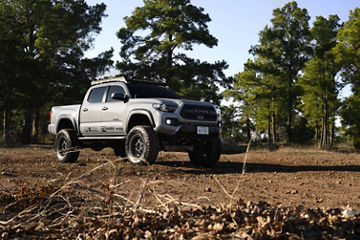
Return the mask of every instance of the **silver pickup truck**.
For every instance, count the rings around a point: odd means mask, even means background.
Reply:
[[[159,151],[180,151],[187,152],[190,159],[194,164],[211,168],[219,159],[221,152],[221,143],[219,139],[219,134],[221,127],[221,119],[214,105],[210,103],[183,99],[163,85],[150,82],[138,81],[126,81],[123,77],[104,80],[94,81],[85,96],[82,104],[52,107],[50,114],[50,123],[48,127],[49,132],[56,135],[55,147],[58,159],[63,162],[75,162],[79,155],[79,149],[88,147],[99,151],[106,147],[112,147],[117,156],[126,157],[134,164],[147,163],[151,164],[155,162]]]

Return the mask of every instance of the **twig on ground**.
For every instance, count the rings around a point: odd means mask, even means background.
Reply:
[[[32,205],[29,207],[25,209],[12,218],[6,221],[0,221],[0,224],[5,225],[9,224],[10,223],[16,219],[19,218],[21,218],[23,214],[30,212],[36,208],[36,207],[35,203],[34,205]]]
[[[172,197],[171,195],[167,194],[163,195],[157,194],[158,196],[167,199],[165,200],[169,200],[164,204],[167,205],[165,204],[175,203],[181,206],[181,205],[186,206],[194,207],[197,208],[201,208],[201,206],[196,204],[186,203],[187,202],[182,202]]]
[[[169,211],[169,209],[161,200],[157,194],[155,188],[153,188],[153,191],[154,195],[157,200],[161,205],[162,206],[168,211]]]
[[[248,143],[246,151],[244,160],[243,164],[242,173],[244,175],[246,171],[246,164],[248,156],[248,153],[250,149],[252,138],[251,136],[250,139]]]
[[[217,183],[224,193],[232,200],[233,198],[233,196],[229,194],[225,188],[223,187],[216,177],[216,175],[214,178]]]
[[[138,198],[134,206],[134,209],[137,209],[139,206],[145,191],[147,184],[149,180],[148,178],[142,183],[138,196]]]

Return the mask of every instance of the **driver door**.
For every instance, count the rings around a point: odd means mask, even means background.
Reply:
[[[101,113],[101,119],[102,127],[101,125],[103,135],[112,136],[120,136],[125,135],[124,123],[125,119],[126,103],[122,100],[113,99],[112,96],[115,93],[121,93],[126,95],[124,88],[118,85],[114,85],[109,87],[107,94],[106,99],[103,105]]]

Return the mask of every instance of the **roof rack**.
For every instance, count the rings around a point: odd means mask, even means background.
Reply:
[[[145,83],[149,84],[158,85],[166,86],[168,85],[164,82],[157,81],[141,80],[136,80],[132,79],[128,81],[126,80],[124,76],[119,76],[121,77],[112,77],[104,79],[91,81],[91,85],[95,85],[103,83],[114,82],[134,83]]]
[[[112,82],[123,82],[127,83],[127,81],[124,76],[119,76],[121,77],[113,77],[105,79],[98,80],[92,81],[91,80],[91,85],[95,85],[103,83]]]
[[[167,84],[165,82],[157,81],[141,80],[130,80],[126,83],[144,83],[148,84],[157,85],[167,86]]]

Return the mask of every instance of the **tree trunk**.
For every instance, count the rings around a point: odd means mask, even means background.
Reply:
[[[33,114],[31,110],[26,110],[24,114],[24,122],[22,132],[21,142],[25,144],[29,144],[31,143],[32,127],[33,118]]]
[[[325,101],[325,105],[324,122],[324,137],[323,148],[328,148],[329,131],[328,120],[328,104],[326,99]]]
[[[269,110],[270,106],[268,103],[268,109],[269,113],[268,111],[267,123],[267,127],[268,141],[269,146],[272,142],[271,133],[271,121],[270,108]]]
[[[289,76],[289,79],[287,79],[288,83],[288,90],[287,88],[288,94],[287,92],[288,96],[288,104],[287,108],[288,112],[287,120],[286,133],[287,137],[286,142],[289,143],[293,142],[292,129],[292,121],[293,115],[292,117],[293,107],[293,100],[294,102],[293,95],[293,78],[291,73]],[[289,72],[290,74],[292,71],[292,67],[290,67]]]
[[[315,140],[314,145],[317,147],[319,147],[319,128],[318,123],[316,123],[315,134]]]
[[[9,146],[10,144],[10,137],[11,119],[11,110],[7,107],[5,107],[4,114],[4,124],[3,141],[5,146]]]
[[[321,132],[320,147],[320,148],[324,148],[324,137],[325,133],[324,135],[325,125],[324,118],[322,118]]]
[[[330,150],[333,149],[335,137],[335,116],[334,116],[331,128],[331,135],[330,139],[329,148]]]
[[[292,112],[293,102],[291,90],[289,90],[289,94],[288,110],[287,124],[286,128],[287,138],[287,143],[292,142],[293,142],[292,131]]]
[[[33,137],[32,142],[34,143],[38,143],[38,139],[40,131],[40,111],[38,107],[35,112],[35,118],[33,119],[32,132]]]
[[[173,49],[171,48],[169,48],[167,52],[167,65],[169,68],[167,69],[171,69],[171,68],[173,61]],[[173,77],[173,73],[168,71],[167,72],[167,80],[168,84],[170,82],[172,77]],[[174,41],[173,40],[173,36],[170,34],[169,33],[168,40],[170,42]]]
[[[277,142],[277,138],[276,123],[276,118],[275,111],[272,111],[272,139],[273,143],[276,143]]]
[[[246,121],[247,129],[247,136],[249,142],[251,138],[250,120],[248,117]]]

